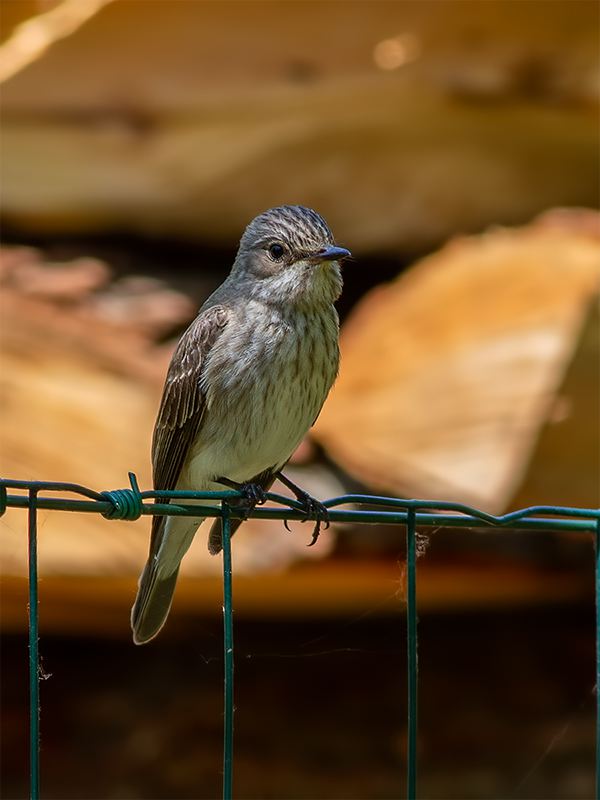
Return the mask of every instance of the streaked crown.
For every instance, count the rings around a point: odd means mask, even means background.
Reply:
[[[240,250],[263,246],[276,238],[287,242],[293,250],[311,252],[325,245],[333,244],[334,240],[331,231],[323,218],[315,211],[306,207],[294,205],[284,205],[267,210],[255,218],[247,227],[240,241]]]

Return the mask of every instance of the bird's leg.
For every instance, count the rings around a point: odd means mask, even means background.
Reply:
[[[250,501],[253,504],[263,505],[267,499],[267,494],[260,484],[251,482],[243,483],[239,483],[231,480],[225,477],[216,477],[215,482],[223,485],[238,491],[242,494],[244,500]]]
[[[281,472],[277,472],[276,477],[288,488],[293,492],[296,498],[304,507],[306,518],[303,522],[306,522],[310,516],[314,516],[316,520],[312,535],[312,539],[308,546],[311,546],[315,544],[321,532],[321,525],[325,522],[325,529],[329,528],[329,513],[327,507],[295,484]]]

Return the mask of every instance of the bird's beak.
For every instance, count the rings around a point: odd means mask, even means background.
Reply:
[[[326,261],[337,261],[342,260],[351,256],[351,252],[345,248],[334,246],[327,246],[318,251],[311,256],[311,260],[318,263]]]

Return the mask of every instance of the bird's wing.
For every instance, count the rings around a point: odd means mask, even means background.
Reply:
[[[189,448],[201,428],[205,407],[205,399],[200,386],[201,375],[208,354],[228,322],[230,312],[222,306],[213,306],[200,313],[182,337],[173,356],[167,375],[152,441],[152,456],[154,489],[171,490],[175,488]],[[154,553],[162,526],[162,518],[156,515],[153,519],[150,552]]]

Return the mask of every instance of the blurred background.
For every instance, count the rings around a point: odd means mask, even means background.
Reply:
[[[230,268],[243,227],[260,211],[283,202],[316,207],[356,259],[344,268],[341,375],[312,433],[291,460],[289,475],[321,499],[354,491],[464,501],[495,513],[538,503],[597,507],[600,478],[598,297],[600,254],[598,133],[600,8],[594,0],[456,0],[309,2],[126,0],[1,0],[2,180],[0,473],[14,478],[74,481],[101,491],[127,485],[128,469],[150,488],[149,443],[166,367],[178,336]],[[422,533],[419,564],[420,793],[431,798],[587,798],[593,795],[594,747],[593,543],[587,535],[438,529]],[[233,540],[236,635],[236,795],[245,798],[398,798],[404,794],[406,735],[403,528],[333,526],[308,551],[309,526],[249,521]],[[148,546],[148,522],[110,522],[94,515],[40,512],[42,792],[46,798],[212,798],[220,795],[222,734],[221,561],[208,556],[203,532],[186,558],[168,626],[146,649],[131,645],[128,615]],[[1,519],[3,797],[27,797],[26,515],[13,508]]]

